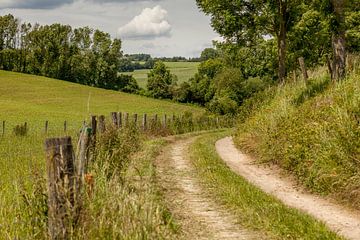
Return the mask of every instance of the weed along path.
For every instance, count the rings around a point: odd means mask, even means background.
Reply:
[[[181,225],[184,239],[260,239],[253,233],[244,229],[237,224],[235,218],[212,200],[208,197],[207,192],[196,177],[195,171],[187,155],[188,148],[196,138],[190,138],[190,139],[175,141],[167,147],[158,158],[156,162],[160,184],[163,189],[166,201],[170,210]]]
[[[257,186],[265,192],[274,196],[281,200],[287,205],[301,210],[324,222],[332,230],[349,239],[358,240],[360,239],[360,213],[352,212],[343,207],[323,198],[306,193],[295,187],[294,181],[281,175],[279,170],[259,166],[249,157],[238,150],[234,145],[232,138],[228,137],[218,141],[216,144],[216,150],[220,156],[231,169],[231,170],[245,178],[250,182]]]

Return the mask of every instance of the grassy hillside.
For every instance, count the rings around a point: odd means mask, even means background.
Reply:
[[[148,98],[74,84],[58,80],[54,80],[43,77],[0,71],[0,121],[6,120],[6,132],[2,137],[2,129],[0,125],[0,172],[1,176],[0,183],[0,235],[6,239],[18,238],[23,239],[46,239],[46,229],[43,208],[46,203],[46,192],[44,180],[45,172],[45,164],[44,141],[46,137],[68,135],[72,136],[74,145],[83,120],[91,114],[103,114],[107,116],[113,111],[118,111],[141,114],[146,113],[152,114],[156,113],[181,114],[186,111],[190,111],[196,114],[202,112],[202,109]],[[16,136],[12,133],[14,126],[27,121],[29,128],[29,135],[22,137]],[[142,214],[151,214],[147,211],[134,211],[134,220]],[[44,134],[45,120],[49,121],[49,135]],[[68,123],[68,131],[63,133],[63,124],[66,119]],[[99,231],[106,233],[107,227],[92,229],[94,232]],[[149,210],[158,212],[157,205]],[[120,229],[119,234],[128,230]],[[98,191],[109,191],[105,188]],[[126,197],[129,193],[121,195]],[[138,201],[146,201],[143,198]],[[142,193],[139,198],[144,197]],[[135,234],[141,232],[136,230]],[[150,218],[148,222],[153,222]],[[109,219],[109,216],[103,217]]]
[[[50,124],[62,125],[65,119],[71,124],[78,125],[91,114],[103,114],[108,117],[110,112],[117,111],[142,114],[142,113],[157,114],[168,113],[168,114],[177,113],[182,113],[185,111],[200,112],[202,109],[178,104],[170,102],[158,100],[107,90],[99,89],[58,80],[54,80],[43,77],[0,71],[0,120],[5,120],[10,124],[18,124],[25,121],[29,122],[30,126],[43,127],[44,121],[49,120]]]
[[[236,138],[237,144],[242,148],[254,154],[263,162],[271,162],[279,165],[284,169],[294,174],[300,182],[310,190],[318,193],[335,197],[339,200],[344,200],[355,207],[360,208],[360,80],[360,75],[354,71],[346,80],[336,83],[332,83],[324,72],[315,73],[307,86],[302,82],[292,83],[269,90],[264,94],[247,102],[243,108],[243,114],[252,110],[249,118],[244,118],[238,126]]]
[[[175,74],[178,78],[178,83],[181,83],[186,81],[193,77],[197,71],[197,66],[198,68],[199,63],[193,62],[165,62],[166,66],[168,67],[172,74]],[[124,74],[133,75],[134,77],[137,81],[140,87],[145,88],[146,88],[147,80],[147,74],[151,71],[149,70],[137,70],[133,72],[123,73]]]

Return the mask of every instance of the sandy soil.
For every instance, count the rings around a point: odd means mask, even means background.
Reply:
[[[192,139],[176,141],[167,148],[163,152],[159,157],[156,164],[158,170],[159,184],[163,187],[166,201],[170,210],[174,215],[176,219],[181,225],[184,239],[264,239],[253,232],[243,229],[240,225],[236,223],[236,219],[228,212],[209,197],[208,192],[200,183],[195,174],[194,169],[187,155],[189,145],[194,141],[194,137]]]
[[[360,213],[352,211],[329,200],[324,198],[307,193],[296,185],[294,180],[289,177],[281,175],[280,170],[275,167],[266,167],[255,163],[255,161],[248,156],[240,152],[234,145],[232,138],[228,137],[218,141],[216,144],[216,148],[218,153],[225,162],[233,171],[247,179],[248,181],[257,186],[265,192],[275,196],[287,205],[301,210],[324,222],[331,229],[341,235],[349,239],[358,240],[360,239]]]

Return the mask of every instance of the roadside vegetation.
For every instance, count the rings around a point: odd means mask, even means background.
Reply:
[[[298,181],[312,191],[324,195],[330,195],[360,210],[360,174],[359,170],[360,152],[360,130],[359,125],[360,107],[360,84],[359,65],[355,65],[353,70],[343,82],[332,83],[327,75],[321,69],[314,72],[307,85],[303,82],[291,83],[284,86],[269,89],[266,94],[250,100],[243,105],[243,114],[248,115],[239,122],[236,132],[236,142],[240,147],[255,155],[262,162],[270,162],[280,166],[297,177]]]
[[[174,239],[178,228],[171,218],[171,214],[167,211],[162,202],[162,197],[157,188],[153,163],[154,159],[158,154],[165,141],[159,140],[145,140],[133,126],[119,130],[110,129],[100,137],[97,143],[97,150],[88,173],[91,178],[87,183],[85,192],[82,196],[81,214],[77,224],[71,227],[70,237],[77,239],[101,239],[105,238],[116,239]],[[48,239],[47,216],[47,194],[43,154],[41,146],[44,138],[27,138],[19,137],[11,140],[12,143],[21,144],[23,152],[28,145],[28,155],[24,152],[13,153],[11,161],[2,155],[11,153],[11,149],[3,149],[4,138],[2,139],[1,150],[1,163],[0,167],[2,174],[0,206],[2,206],[0,213],[0,235],[5,239]],[[4,150],[9,150],[5,154]]]
[[[297,210],[287,207],[278,200],[273,197],[266,194],[246,181],[245,179],[233,172],[225,165],[216,152],[215,145],[216,141],[223,137],[228,136],[229,132],[224,132],[201,135],[190,148],[190,157],[204,186],[212,190],[208,194],[216,199],[227,207],[238,219],[239,224],[247,228],[262,232],[271,239],[343,239],[329,230],[324,224],[315,220],[311,217]]]

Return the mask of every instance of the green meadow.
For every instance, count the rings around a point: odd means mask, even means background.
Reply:
[[[154,114],[165,114],[181,113],[188,111],[195,113],[203,111],[199,108],[178,104],[168,101],[164,101],[108,90],[100,89],[48,78],[37,76],[0,71],[0,121],[5,120],[8,127],[10,128],[17,124],[28,122],[30,130],[36,128],[43,128],[44,122],[49,121],[50,130],[55,126],[62,126],[64,121],[68,121],[69,125],[81,126],[82,121],[92,114],[109,116],[110,112],[116,111],[143,114],[143,113]]]
[[[1,123],[0,134],[0,236],[5,236],[5,240],[14,238],[27,239],[29,232],[29,226],[34,226],[30,236],[42,238],[45,227],[40,225],[45,222],[40,219],[38,223],[28,222],[38,218],[33,216],[35,207],[40,202],[31,202],[34,196],[42,196],[44,189],[38,189],[39,186],[44,186],[43,180],[45,175],[45,162],[44,141],[46,137],[69,135],[73,137],[73,145],[75,145],[78,133],[83,122],[92,114],[109,116],[110,112],[117,111],[142,114],[142,113],[155,114],[181,114],[188,110],[195,114],[204,112],[201,108],[178,104],[168,101],[164,101],[107,90],[100,89],[43,77],[10,72],[0,71],[0,119]],[[14,136],[13,131],[14,125],[28,123],[29,133],[26,137]],[[49,132],[45,136],[44,129],[45,121],[49,121]],[[6,121],[5,135],[2,135],[2,121]],[[67,121],[67,133],[63,131],[64,121]],[[39,208],[39,216],[44,216]]]
[[[197,70],[199,63],[195,62],[165,62],[165,65],[168,67],[172,74],[176,75],[178,78],[178,84],[187,81],[192,77],[194,76],[197,71]],[[137,70],[133,72],[126,72],[121,74],[123,74],[132,75],[137,81],[140,87],[145,88],[146,88],[147,80],[147,74],[151,71],[146,69],[144,70]]]

